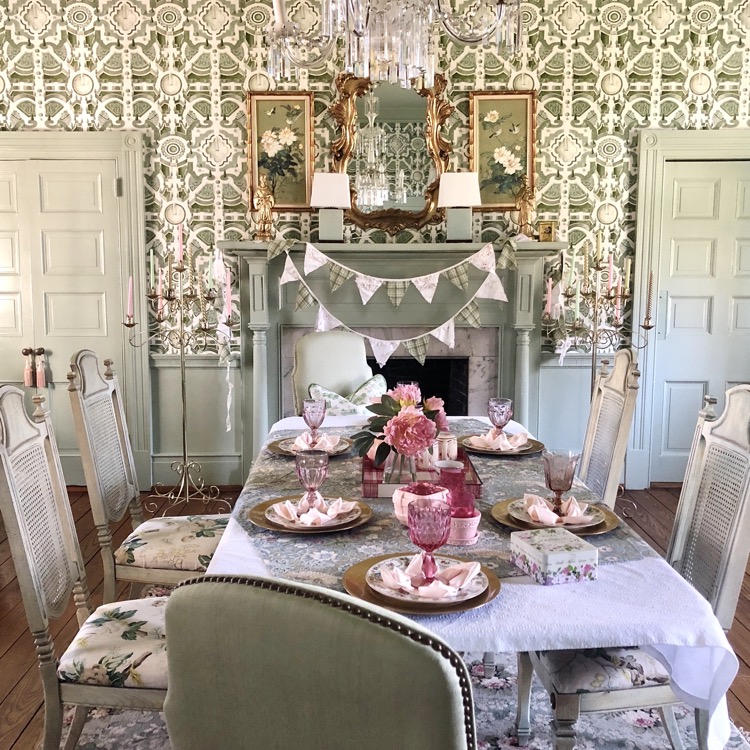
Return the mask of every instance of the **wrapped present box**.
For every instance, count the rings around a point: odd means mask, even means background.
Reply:
[[[561,527],[552,527],[511,532],[511,562],[540,584],[551,585],[575,582],[585,580],[592,580],[597,577],[598,549],[578,536]]]

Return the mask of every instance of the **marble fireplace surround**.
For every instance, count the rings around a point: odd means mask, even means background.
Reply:
[[[298,283],[278,284],[285,260],[283,255],[268,261],[266,243],[225,241],[218,243],[223,252],[238,257],[241,322],[240,332],[242,377],[241,406],[243,425],[243,469],[247,472],[272,423],[289,410],[290,353],[294,337],[314,328],[317,306],[298,311],[293,310]],[[441,343],[432,339],[427,356],[464,356],[467,347],[476,359],[474,371],[483,375],[470,388],[476,391],[469,408],[483,414],[489,395],[511,395],[515,401],[515,417],[535,433],[538,422],[538,397],[541,343],[540,325],[544,260],[565,247],[563,243],[518,242],[517,269],[499,271],[509,302],[479,301],[482,329],[456,327],[456,349],[441,351]],[[398,338],[415,329],[421,334],[441,324],[459,310],[486,275],[472,267],[467,291],[461,291],[445,279],[441,281],[432,304],[428,305],[412,287],[398,308],[393,307],[382,288],[365,307],[352,279],[332,294],[325,267],[306,277],[315,294],[334,315],[356,331],[399,329]],[[459,262],[482,248],[485,243],[381,244],[314,243],[321,252],[358,271],[380,277],[409,277],[434,272]],[[299,242],[289,252],[298,269],[302,269],[305,243]]]

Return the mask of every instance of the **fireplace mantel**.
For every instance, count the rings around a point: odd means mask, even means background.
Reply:
[[[243,461],[245,472],[267,434],[269,425],[281,416],[281,381],[284,373],[281,364],[282,330],[287,326],[314,328],[318,307],[294,311],[297,283],[278,284],[285,262],[284,254],[268,261],[266,243],[222,241],[218,243],[222,251],[238,257],[240,282],[243,442]],[[566,248],[566,243],[521,242],[517,244],[517,270],[498,270],[508,297],[507,303],[478,299],[483,327],[497,328],[497,395],[512,394],[515,402],[515,418],[535,433],[538,420],[538,385],[541,337],[540,324],[544,259]],[[445,321],[461,307],[485,276],[482,272],[472,268],[468,290],[463,291],[444,281],[440,282],[432,304],[427,304],[415,289],[410,289],[398,309],[390,303],[384,290],[379,290],[366,306],[362,305],[353,279],[331,294],[324,268],[307,278],[316,295],[336,317],[354,330],[370,327],[418,327],[428,331]],[[370,275],[405,278],[436,271],[459,262],[481,249],[486,243],[411,244],[371,244],[315,243],[316,248],[345,265]],[[301,270],[306,242],[293,245],[289,253]]]

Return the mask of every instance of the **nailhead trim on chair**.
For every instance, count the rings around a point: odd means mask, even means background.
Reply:
[[[394,631],[401,633],[414,641],[427,646],[446,657],[455,671],[461,687],[464,710],[464,721],[468,750],[476,750],[476,741],[472,725],[473,703],[466,665],[455,653],[442,642],[425,635],[387,617],[319,592],[298,589],[292,584],[264,579],[219,575],[209,575],[201,578],[189,579],[180,583],[176,588],[205,583],[230,583],[244,585],[315,600],[332,607],[341,609],[355,616]]]

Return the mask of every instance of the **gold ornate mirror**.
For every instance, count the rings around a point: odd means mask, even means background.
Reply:
[[[433,88],[410,92],[417,98],[421,97],[423,127],[419,126],[419,136],[411,138],[405,126],[399,124],[387,139],[381,125],[385,120],[381,119],[375,128],[379,97],[373,97],[373,85],[370,80],[343,73],[336,80],[338,98],[329,109],[341,131],[331,148],[334,172],[349,173],[351,178],[351,207],[344,216],[362,229],[378,228],[394,235],[404,229],[415,229],[443,219],[443,210],[437,208],[439,178],[448,168],[448,162],[452,147],[442,134],[441,129],[455,108],[443,98],[446,87],[445,78],[437,74]],[[424,144],[430,179],[420,174],[425,186],[415,210],[408,210],[408,204],[415,202],[408,198],[404,182],[407,170],[410,178],[420,171],[414,169],[414,161],[405,153],[395,161],[403,166],[389,174],[385,174],[384,159],[376,152],[376,148],[387,148],[386,139],[396,143],[400,149],[408,143]],[[403,91],[392,93],[392,110],[404,110]],[[356,172],[362,162],[379,171],[365,177]],[[384,198],[383,191],[375,189],[373,185],[383,186],[384,181],[390,183],[389,199]],[[377,84],[376,90],[389,84]]]

